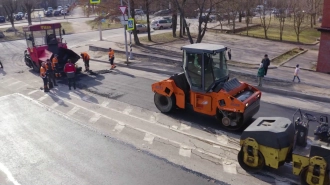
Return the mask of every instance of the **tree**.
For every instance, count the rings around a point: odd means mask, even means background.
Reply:
[[[323,0],[305,0],[306,2],[306,13],[309,14],[310,18],[310,27],[313,28],[316,23],[316,17],[319,13],[320,15],[320,8],[322,4]]]
[[[8,17],[13,29],[16,30],[14,26],[14,18],[15,20],[14,14],[17,10],[18,6],[18,0],[2,0],[2,5],[4,9],[6,14]],[[16,31],[15,32],[16,34]]]
[[[147,29],[148,37],[148,41],[152,41],[151,37],[150,28],[150,19],[149,15],[150,11],[149,8],[150,10],[150,5],[152,1],[153,0],[144,0],[145,4],[146,12],[145,12],[147,20]]]
[[[24,10],[27,14],[28,18],[27,18],[28,20],[28,24],[31,25],[32,23],[31,17],[31,13],[32,13],[37,4],[37,0],[24,0],[20,3],[22,3],[22,6]]]
[[[297,42],[300,42],[300,35],[304,29],[305,28],[303,23],[306,16],[306,13],[303,8],[303,4],[299,1],[301,0],[291,0],[291,5],[290,5],[293,11],[293,16],[294,28],[297,39]]]
[[[287,16],[287,12],[286,12],[288,8],[288,5],[287,0],[278,0],[275,6],[277,11],[275,14],[275,18],[277,18],[280,24],[279,27],[280,41],[284,40],[283,39],[283,35],[285,22]]]
[[[257,1],[255,0],[244,0],[242,4],[244,8],[243,10],[245,10],[245,15],[246,31],[247,35],[249,35],[249,24],[252,23],[252,20],[254,16],[254,14],[253,10],[257,3]]]
[[[178,15],[177,17],[178,10],[177,12],[177,7],[176,3],[172,0],[173,7],[172,10],[172,33],[173,37],[174,37],[178,36],[176,35],[177,27],[177,19]]]
[[[267,32],[270,26],[271,19],[272,19],[271,15],[271,11],[270,10],[268,14],[266,10],[267,9],[271,7],[271,4],[270,3],[266,3],[268,4],[262,8],[259,8],[258,13],[259,11],[259,16],[261,23],[261,25],[264,31],[265,38],[268,39],[268,37]]]
[[[134,28],[136,28],[135,13],[135,1],[137,0],[129,0],[130,2],[130,11],[129,9],[131,16],[132,19],[133,17],[134,21]],[[141,44],[138,37],[136,29],[135,29],[131,32],[133,32],[134,40],[135,45],[141,45]]]

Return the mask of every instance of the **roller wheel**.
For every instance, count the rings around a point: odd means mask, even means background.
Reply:
[[[176,106],[175,97],[173,95],[170,97],[169,97],[155,93],[154,98],[154,102],[158,110],[163,113],[168,113],[172,111],[173,111]]]
[[[238,131],[243,128],[244,128],[244,120],[242,116],[237,123],[236,121],[235,123],[237,125],[233,126],[232,127],[232,122],[233,118],[235,119],[235,117],[229,117],[224,117],[220,111],[218,109],[217,113],[216,118],[220,124],[221,126],[222,127],[227,130],[234,131]]]
[[[238,154],[238,161],[241,167],[246,171],[250,173],[256,173],[260,171],[264,168],[265,164],[265,160],[263,156],[260,151],[258,151],[259,163],[257,167],[252,167],[248,165],[245,163],[244,162],[244,154],[242,150],[242,148]]]
[[[300,175],[300,179],[301,185],[310,185],[307,183],[307,179],[308,167],[306,167],[301,171]],[[326,171],[325,179],[323,185],[329,185],[330,181],[329,183],[329,171]]]

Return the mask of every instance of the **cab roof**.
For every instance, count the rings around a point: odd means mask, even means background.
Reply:
[[[181,50],[184,50],[193,53],[217,53],[223,51],[224,51],[228,48],[222,45],[215,44],[203,43],[196,43],[194,44],[186,45],[181,47]]]
[[[61,28],[61,23],[53,23],[51,24],[45,24],[31,25],[23,27],[23,31],[25,32],[32,31],[50,30],[54,29]]]

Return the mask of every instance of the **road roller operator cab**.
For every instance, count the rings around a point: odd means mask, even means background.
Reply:
[[[263,169],[265,166],[277,169],[286,162],[292,164],[292,171],[294,175],[300,176],[301,183],[305,185],[329,185],[330,160],[330,151],[329,144],[320,141],[312,140],[308,140],[307,136],[308,134],[309,122],[317,119],[313,115],[306,113],[302,114],[299,108],[291,120],[287,118],[277,117],[261,117],[257,119],[248,127],[244,130],[241,136],[240,141],[241,150],[238,154],[238,161],[241,167],[248,172],[257,172]]]
[[[184,109],[190,108],[195,112],[211,116],[215,116],[219,120],[221,125],[229,130],[237,130],[241,128],[245,122],[258,112],[260,105],[261,92],[254,87],[246,83],[238,81],[236,78],[229,80],[229,72],[227,64],[226,52],[227,48],[221,45],[200,43],[196,43],[180,47],[183,51],[183,72],[172,76],[168,79],[152,84],[152,91],[155,93],[154,100],[156,107],[163,113],[168,113],[177,108]]]

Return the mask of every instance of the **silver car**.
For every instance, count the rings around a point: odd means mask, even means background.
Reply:
[[[172,22],[168,20],[164,19],[159,19],[161,20],[155,20],[151,22],[151,28],[155,30],[160,30],[166,28],[172,28]]]

